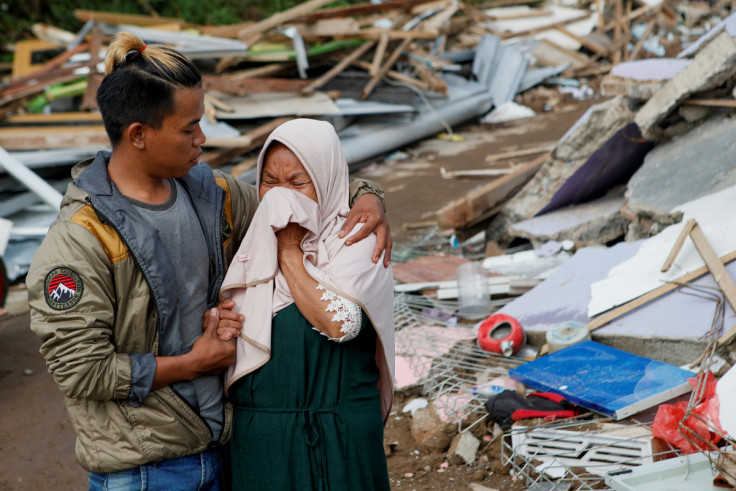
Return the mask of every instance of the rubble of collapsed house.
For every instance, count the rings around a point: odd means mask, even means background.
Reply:
[[[439,472],[451,465],[474,467],[481,456],[493,458],[525,489],[681,489],[709,489],[715,480],[728,487],[736,484],[733,416],[722,410],[734,399],[736,317],[736,224],[728,206],[736,200],[736,177],[731,164],[736,78],[736,3],[641,0],[535,2],[500,0],[480,4],[455,1],[394,0],[323,9],[327,0],[313,0],[260,21],[224,26],[192,26],[179,19],[77,11],[84,26],[77,34],[37,25],[35,39],[16,44],[12,74],[0,84],[0,253],[11,280],[22,277],[37,245],[56,214],[70,166],[108,144],[93,100],[106,44],[116,32],[131,31],[149,42],[170,44],[198,62],[205,76],[207,149],[202,160],[253,181],[254,154],[272,129],[289,118],[305,116],[328,120],[337,127],[351,169],[359,169],[366,161],[439,133],[451,140],[456,126],[469,120],[492,124],[535,114],[520,103],[534,87],[586,94],[600,87],[599,99],[558,141],[486,157],[487,170],[441,171],[446,179],[472,175],[481,182],[473,191],[439,209],[412,239],[395,246],[396,389],[405,403],[393,409],[392,418],[409,417],[415,448],[446,455]],[[35,52],[47,52],[45,63],[34,62]],[[495,165],[512,158],[520,160],[509,168]],[[389,457],[400,443],[387,441]],[[481,471],[475,490],[488,482]]]

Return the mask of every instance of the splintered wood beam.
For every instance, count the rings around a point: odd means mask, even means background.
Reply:
[[[366,99],[381,80],[395,63],[412,40],[408,38],[403,40],[400,44],[392,53],[376,75],[373,76],[360,93],[361,99]]]
[[[280,117],[272,120],[247,132],[243,135],[237,138],[240,145],[229,145],[219,150],[209,151],[202,155],[202,161],[207,162],[210,166],[215,167],[225,164],[234,158],[246,153],[256,148],[264,143],[271,132],[284,123],[295,118],[291,117]]]
[[[660,271],[662,272],[666,272],[670,269],[688,236],[696,225],[695,219],[690,219],[684,225],[673,246]]]
[[[474,221],[481,216],[486,217],[491,212],[497,211],[499,205],[520,188],[534,175],[548,158],[549,154],[544,154],[529,162],[518,166],[512,173],[503,176],[475,189],[462,198],[450,203],[437,212],[437,220],[442,228],[461,228]]]
[[[241,96],[247,94],[267,92],[299,92],[310,83],[308,80],[277,78],[249,78],[237,79],[226,76],[203,76],[203,83],[205,90],[213,90]]]
[[[93,21],[97,23],[133,25],[138,26],[150,26],[174,23],[183,26],[191,26],[182,19],[143,15],[131,14],[123,14],[114,12],[92,11],[79,9],[74,11],[75,17],[82,22]]]
[[[375,45],[375,41],[368,41],[359,47],[321,76],[310,83],[301,90],[302,95],[310,95],[317,89],[323,86],[347,68],[352,63],[358,59]]]
[[[62,148],[96,146],[104,147],[109,146],[109,141],[103,125],[93,126],[51,126],[29,127],[12,127],[0,128],[0,146],[8,150],[37,150],[53,148]]]
[[[319,8],[332,2],[334,0],[311,0],[281,12],[277,13],[265,19],[250,26],[245,27],[239,30],[237,35],[239,39],[246,40],[255,35],[262,33],[298,18]]]
[[[393,70],[389,70],[386,75],[388,77],[398,81],[412,85],[422,90],[426,91],[430,89],[429,84],[417,79],[399,72]],[[356,60],[352,62],[352,64],[369,72],[371,65],[369,62],[361,60]]]
[[[341,7],[337,7],[322,9],[318,11],[301,16],[293,20],[297,22],[314,22],[323,19],[339,17],[350,17],[381,13],[393,10],[407,10],[416,5],[426,3],[428,0],[391,0],[380,4],[365,3]]]
[[[388,32],[383,32],[379,38],[378,44],[374,53],[370,71],[369,72],[371,76],[375,76],[379,71],[382,62],[390,39]]]

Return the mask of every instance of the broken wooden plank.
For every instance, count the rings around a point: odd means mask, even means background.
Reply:
[[[638,41],[629,55],[626,61],[632,61],[638,58],[640,53],[643,48],[644,43],[649,37],[652,32],[654,27],[656,23],[656,19],[652,19],[648,24],[644,32],[641,37]]]
[[[105,75],[98,73],[98,67],[100,60],[99,54],[102,48],[103,40],[103,34],[100,27],[94,26],[90,32],[90,39],[89,48],[91,66],[87,81],[87,86],[80,108],[85,111],[97,109],[96,94]]]
[[[696,219],[689,219],[683,227],[674,244],[660,271],[662,272],[666,272],[670,269],[686,240],[696,223]]]
[[[684,101],[680,104],[687,105],[701,106],[712,107],[717,107],[736,108],[736,100],[732,99],[689,99]]]
[[[237,165],[231,170],[231,174],[235,177],[237,177],[256,166],[258,160],[255,156],[254,158],[247,159]]]
[[[382,33],[380,37],[371,63],[371,67],[368,73],[372,76],[375,76],[379,71],[390,39],[388,31]]]
[[[317,11],[303,15],[293,20],[296,22],[314,22],[323,19],[339,17],[352,17],[387,12],[393,10],[405,11],[418,4],[426,3],[428,0],[390,0],[379,4],[367,3],[345,6],[321,9]]]
[[[241,155],[245,154],[263,144],[272,131],[282,124],[294,118],[290,117],[277,118],[249,131],[243,135],[243,139],[247,143],[241,146],[227,148],[216,151],[209,151],[203,154],[201,160],[214,167],[222,165]]]
[[[175,23],[182,27],[188,27],[193,26],[180,18],[172,18],[133,14],[124,14],[115,12],[93,11],[79,9],[74,11],[75,18],[83,22],[92,21],[96,23],[103,23],[117,25],[153,26],[165,23]]]
[[[492,182],[479,187],[469,193],[464,197],[450,203],[437,212],[437,219],[441,228],[461,228],[487,212],[494,209],[525,184],[535,174],[548,158],[548,154],[544,154],[529,162],[520,166],[511,174],[498,178]]]
[[[515,168],[495,169],[474,169],[468,170],[448,171],[445,167],[441,167],[440,172],[443,179],[451,179],[459,177],[495,177],[509,174],[513,172]]]
[[[386,74],[399,58],[412,40],[408,38],[402,41],[398,47],[394,50],[386,61],[381,67],[377,74],[372,77],[361,92],[360,99],[366,99],[378,83]]]
[[[54,148],[63,148],[93,146],[108,147],[109,141],[103,125],[90,126],[86,125],[78,126],[64,126],[12,127],[0,128],[0,145],[7,150],[36,150]]]
[[[18,41],[15,45],[15,50],[13,58],[12,77],[21,77],[27,75],[40,67],[40,64],[33,64],[32,59],[33,53],[45,51],[58,50],[58,45],[37,39]]]
[[[101,114],[88,112],[59,112],[61,113],[39,114],[20,114],[11,116],[2,121],[2,124],[18,125],[22,124],[29,125],[75,123],[89,122],[90,123],[101,123],[102,119]]]
[[[309,80],[292,79],[282,78],[242,78],[238,79],[227,76],[210,76],[206,75],[202,77],[205,90],[212,90],[235,95],[244,95],[253,93],[270,92],[300,92],[311,83]]]
[[[258,35],[283,24],[294,20],[323,6],[329,4],[333,0],[310,0],[286,10],[275,14],[250,26],[244,27],[238,31],[237,36],[240,40],[246,40],[255,35]]]
[[[565,35],[576,41],[582,45],[582,46],[599,55],[605,57],[608,55],[609,51],[606,47],[590,39],[576,35],[564,26],[556,26],[555,29]]]
[[[641,306],[674,290],[705,274],[709,271],[707,266],[703,266],[699,268],[657,288],[635,299],[594,318],[587,326],[590,332],[603,326]],[[720,261],[725,264],[736,259],[736,250],[720,257]]]
[[[316,89],[320,88],[342,72],[345,68],[358,59],[375,45],[375,41],[368,41],[356,49],[349,55],[344,58],[321,76],[310,82],[300,91],[304,95],[311,95]]]
[[[584,20],[591,16],[586,12],[585,14],[566,20],[558,22],[553,24],[522,30],[515,32],[504,32],[497,34],[504,40],[516,37],[537,34],[549,30],[553,30],[560,26],[564,26]]]
[[[6,83],[0,84],[0,88],[4,90],[9,88],[18,87],[48,75],[53,71],[68,61],[73,55],[86,51],[89,46],[87,43],[83,43],[69,50],[67,50],[40,66],[30,73],[24,76],[12,79]]]
[[[415,86],[422,90],[429,90],[429,85],[424,82],[399,72],[393,70],[389,70],[386,75],[390,78]],[[351,64],[366,70],[367,71],[370,69],[371,63],[361,60],[354,60]]]
[[[484,160],[486,163],[490,163],[508,159],[534,155],[551,151],[557,144],[557,142],[548,142],[534,147],[497,153],[488,155]]]

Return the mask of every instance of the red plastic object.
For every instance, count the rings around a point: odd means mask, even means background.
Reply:
[[[525,345],[526,337],[521,325],[516,319],[504,314],[494,314],[487,318],[480,324],[478,334],[478,341],[479,345],[483,350],[507,356],[517,353]]]

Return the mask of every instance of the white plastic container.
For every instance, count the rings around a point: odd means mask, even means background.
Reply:
[[[456,276],[458,284],[458,300],[459,304],[458,311],[459,315],[468,319],[476,319],[484,317],[490,314],[491,307],[490,298],[488,274],[487,270],[479,263],[475,262],[471,262],[460,265],[456,271]]]

